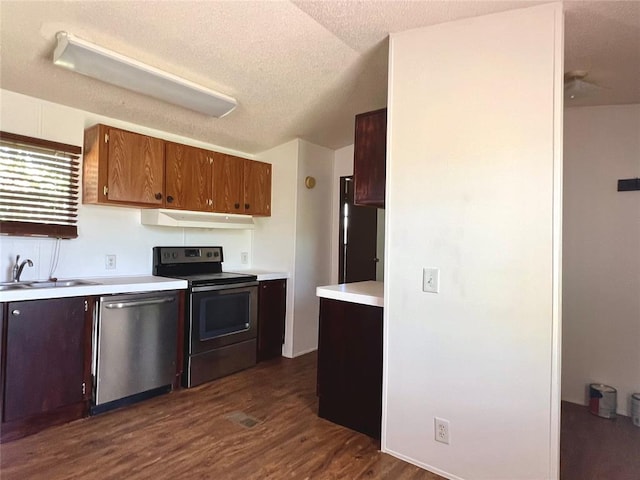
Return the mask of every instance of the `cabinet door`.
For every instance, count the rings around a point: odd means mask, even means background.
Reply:
[[[164,167],[164,144],[162,140],[109,127],[108,142],[108,200],[128,203],[159,206],[163,205]]]
[[[386,108],[357,115],[355,122],[354,163],[355,203],[384,208],[386,172]]]
[[[320,303],[320,315],[318,357],[317,388],[319,399],[319,416],[379,439],[381,430],[382,394],[382,308],[321,298]]]
[[[272,169],[271,164],[249,160],[245,160],[244,167],[244,213],[253,215],[264,216],[271,216],[271,181]]]
[[[244,159],[230,155],[222,154],[216,152],[214,156],[213,179],[213,209],[215,212],[240,214],[244,212],[242,201],[243,199],[243,173]]]
[[[165,146],[165,165],[166,185],[165,192],[166,196],[165,203],[166,208],[199,211],[211,211],[213,202],[212,193],[212,176],[214,153],[209,151],[193,147],[168,142]]]
[[[85,313],[85,298],[75,297],[58,299],[12,302],[8,304],[7,320],[4,403],[3,421],[7,422],[50,411],[60,407],[83,401]]]
[[[262,281],[259,286],[258,327],[258,361],[280,357],[282,354],[282,345],[284,341],[286,306],[286,280],[276,280]]]

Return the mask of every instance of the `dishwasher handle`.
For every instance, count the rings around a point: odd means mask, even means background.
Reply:
[[[171,303],[175,301],[175,297],[157,297],[141,300],[137,300],[116,302],[110,303],[104,303],[104,307],[107,309],[119,309],[135,307],[153,305],[160,304]]]

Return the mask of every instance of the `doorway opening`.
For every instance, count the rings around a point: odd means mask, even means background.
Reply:
[[[377,219],[378,215],[376,207],[360,206],[354,204],[354,184],[352,176],[340,177],[339,228],[339,273],[338,277],[339,283],[348,283],[371,280],[376,280],[376,270],[379,260],[377,256],[377,238],[378,230]]]

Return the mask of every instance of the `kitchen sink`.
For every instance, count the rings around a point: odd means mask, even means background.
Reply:
[[[48,280],[46,281],[25,282],[26,288],[54,288],[65,287],[80,286],[97,285],[100,283],[83,280],[62,280],[56,281]]]
[[[80,286],[99,285],[99,283],[90,281],[75,279],[63,280],[56,281],[50,280],[40,281],[12,282],[0,283],[0,291],[23,289],[44,288],[54,288],[67,287]]]
[[[27,287],[23,284],[13,283],[0,283],[0,291],[4,291],[22,289],[26,288]]]

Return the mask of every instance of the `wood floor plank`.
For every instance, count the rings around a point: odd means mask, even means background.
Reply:
[[[0,445],[0,476],[3,480],[124,479],[274,479],[392,479],[441,480],[438,476],[378,451],[377,442],[366,436],[317,417],[316,376],[316,354],[310,354],[294,359],[279,359],[262,363],[256,367],[189,390],[182,390],[115,411],[52,428],[26,438]],[[259,420],[255,426],[247,428],[225,417],[238,411]]]
[[[587,407],[567,402],[562,402],[561,419],[561,480],[640,480],[640,428],[633,425],[630,417],[618,416],[615,420],[602,418],[589,413]]]

